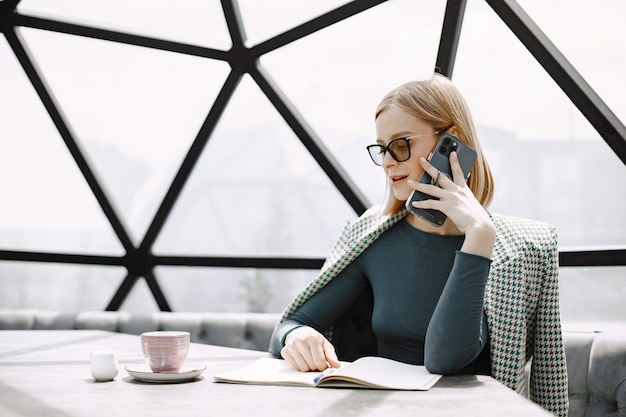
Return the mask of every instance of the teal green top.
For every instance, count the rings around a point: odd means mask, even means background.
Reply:
[[[427,233],[414,228],[406,221],[400,221],[385,232],[369,247],[325,286],[309,299],[275,330],[271,343],[271,352],[278,357],[286,335],[298,326],[307,325],[323,332],[335,323],[351,306],[363,291],[372,291],[374,299],[371,323],[377,342],[377,355],[407,363],[425,365],[431,372],[444,374],[459,373],[490,374],[488,329],[483,310],[484,293],[490,267],[490,259],[460,252],[465,236],[445,236]]]

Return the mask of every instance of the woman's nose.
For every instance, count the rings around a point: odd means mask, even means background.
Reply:
[[[382,161],[382,165],[383,167],[387,167],[395,165],[398,162],[392,156],[390,152],[388,151],[384,153]]]

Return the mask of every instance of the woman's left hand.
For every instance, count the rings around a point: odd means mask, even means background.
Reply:
[[[417,190],[439,199],[429,199],[412,203],[417,208],[438,210],[444,213],[466,237],[461,251],[472,253],[490,258],[492,253],[495,241],[495,228],[487,212],[474,195],[468,186],[459,163],[456,152],[452,152],[449,157],[453,176],[452,180],[446,175],[439,175],[439,171],[424,158],[420,158],[420,162],[425,171],[429,173],[433,179],[438,177],[436,185],[419,183],[411,181],[410,185]]]

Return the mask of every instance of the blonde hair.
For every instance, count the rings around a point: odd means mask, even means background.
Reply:
[[[468,186],[481,204],[486,208],[491,202],[493,197],[494,183],[492,174],[479,142],[469,108],[460,92],[446,76],[435,73],[431,79],[409,82],[398,87],[388,93],[382,100],[376,109],[375,120],[383,112],[392,106],[396,106],[406,112],[432,125],[435,130],[439,131],[454,126],[456,130],[455,137],[475,149],[478,155],[477,159],[470,172]],[[383,208],[385,213],[394,214],[400,211],[404,206],[404,202],[396,199],[388,182]]]

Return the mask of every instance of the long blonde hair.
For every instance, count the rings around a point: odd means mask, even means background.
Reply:
[[[432,125],[434,129],[438,131],[453,126],[456,130],[456,138],[474,148],[477,152],[477,159],[471,170],[468,185],[471,190],[483,207],[487,207],[492,201],[494,189],[494,183],[492,174],[479,142],[469,108],[460,92],[446,76],[435,73],[431,79],[409,82],[398,87],[388,93],[382,100],[376,109],[375,120],[383,112],[392,106],[396,106],[406,112]],[[404,202],[396,199],[388,182],[384,204],[384,213],[395,214],[404,207]]]

